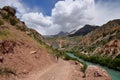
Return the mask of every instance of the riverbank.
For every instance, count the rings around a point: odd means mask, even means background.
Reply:
[[[120,72],[112,69],[106,68],[108,67],[103,66],[93,63],[85,61],[82,59],[78,57],[71,53],[65,53],[68,55],[73,58],[75,58],[80,61],[83,62],[84,62],[88,65],[93,65],[98,66],[102,68],[107,71],[107,73],[111,76],[112,80],[119,80],[120,78]]]
[[[97,55],[88,56],[84,54],[80,54],[75,52],[71,52],[69,53],[74,53],[74,55],[86,61],[91,62],[97,64],[101,64],[99,65],[105,66],[111,69],[115,69],[114,70],[120,71],[120,65],[117,64],[120,64],[120,56],[117,57],[113,59],[110,57],[104,57]]]

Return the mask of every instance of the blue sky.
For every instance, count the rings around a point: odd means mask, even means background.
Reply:
[[[51,11],[53,7],[54,8],[55,3],[59,0],[24,0],[24,3],[27,5],[31,7],[35,7],[39,8],[39,10],[43,12],[43,13],[47,15],[51,15]]]
[[[16,16],[21,19],[21,20],[25,22],[25,23],[28,27],[36,29],[38,32],[44,35],[53,35],[59,33],[60,31],[69,32],[73,30],[79,29],[80,28],[87,24],[94,25],[102,25],[111,20],[116,19],[120,19],[120,0],[0,0],[0,8],[4,7],[5,6],[10,6],[14,7],[17,11],[17,12]]]

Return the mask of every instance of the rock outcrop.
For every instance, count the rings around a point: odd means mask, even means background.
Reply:
[[[4,10],[10,14],[10,15],[15,16],[16,12],[16,10],[15,9],[10,7],[11,6],[5,6],[5,8],[4,6],[2,10]]]
[[[89,65],[85,72],[84,78],[86,78],[83,80],[111,80],[111,79],[105,70],[104,70],[99,67],[90,65],[90,67]]]

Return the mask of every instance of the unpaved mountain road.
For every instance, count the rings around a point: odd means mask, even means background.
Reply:
[[[83,79],[84,73],[80,71],[80,67],[82,67],[82,65],[80,63],[72,61],[65,61],[61,59],[60,59],[55,63],[54,63],[50,66],[49,66],[43,70],[40,70],[39,72],[39,70],[29,74],[24,78],[18,79],[16,80],[111,80],[111,79],[108,75],[104,70],[101,70],[101,68],[94,66],[89,66],[87,69],[86,73],[86,77],[84,78]],[[94,76],[94,72],[97,72],[95,71],[99,71],[99,74],[102,76],[98,76],[96,77]]]
[[[39,71],[35,73],[28,75],[26,78],[22,79],[18,79],[21,80],[71,80],[72,78],[72,74],[74,70],[75,69],[73,65],[71,65],[71,63],[67,61],[59,60],[59,61],[46,69],[45,69],[41,71]]]

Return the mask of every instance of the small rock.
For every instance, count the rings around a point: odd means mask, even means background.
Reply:
[[[94,77],[102,77],[102,76],[99,72],[98,70],[94,72]]]
[[[28,71],[24,69],[22,72],[22,74],[28,74],[29,72]]]
[[[78,65],[80,63],[76,61],[75,60],[75,65]]]
[[[37,51],[32,51],[29,53],[33,54],[37,53]]]
[[[3,63],[4,57],[2,56],[0,56],[0,62]]]

